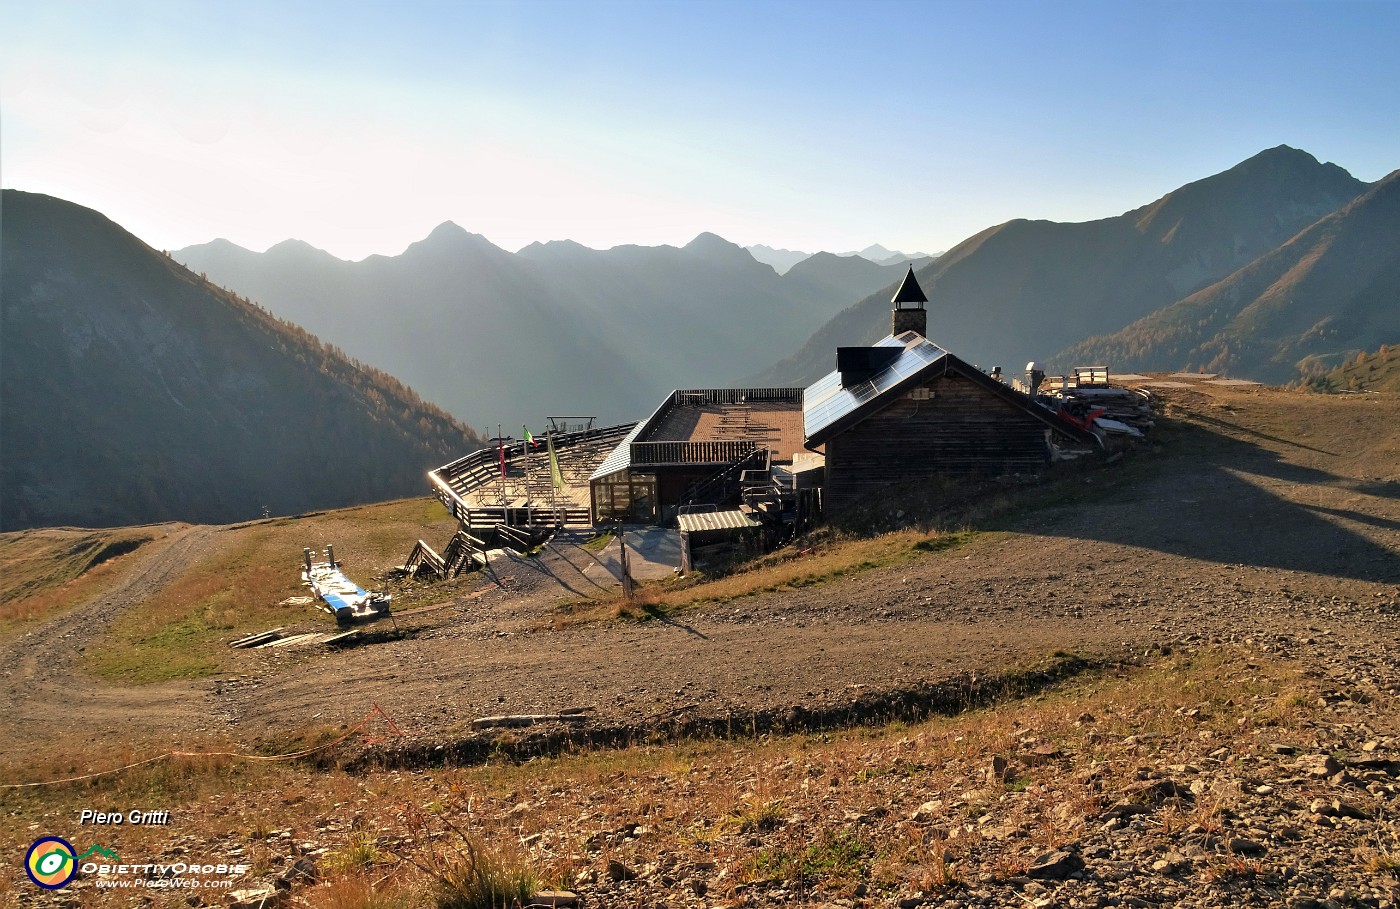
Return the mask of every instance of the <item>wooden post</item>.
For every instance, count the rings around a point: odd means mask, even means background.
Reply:
[[[689,533],[685,531],[680,531],[681,552],[680,573],[682,577],[686,576],[692,570],[690,544]]]
[[[532,501],[533,495],[531,487],[532,479],[532,461],[530,449],[531,445],[528,428],[522,423],[522,450],[524,458],[526,507],[526,524],[528,529],[533,527]]]
[[[625,536],[625,531],[619,524],[620,564],[621,579],[624,598],[630,602],[634,595],[634,586],[630,571],[628,552]]]
[[[498,424],[498,435],[496,439],[498,446],[498,467],[500,496],[503,520],[508,521],[506,510],[509,504],[506,481],[506,465],[504,449],[504,441],[501,424]]]

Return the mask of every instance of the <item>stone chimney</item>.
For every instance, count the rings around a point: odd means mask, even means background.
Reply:
[[[924,305],[927,299],[915,277],[912,264],[892,299],[893,307],[891,321],[891,334],[897,336],[910,330],[921,336],[926,337],[927,325],[927,315]]]

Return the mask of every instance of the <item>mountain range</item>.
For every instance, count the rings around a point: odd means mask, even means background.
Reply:
[[[512,254],[448,221],[401,254],[347,262],[293,239],[258,254],[222,240],[174,251],[171,256],[213,281],[245,295],[359,358],[404,380],[430,400],[477,426],[541,424],[545,415],[588,414],[613,423],[649,412],[672,388],[726,385],[773,362],[775,351],[791,349],[852,300],[897,283],[904,267],[822,253],[806,258],[781,275],[740,247],[707,232],[682,247],[623,246],[597,251],[569,241],[535,243]]]
[[[0,399],[4,400],[0,441],[0,529],[62,524],[106,526],[175,520],[220,523],[258,517],[261,513],[288,514],[425,493],[424,472],[485,443],[438,408],[426,404],[398,380],[356,362],[302,330],[191,273],[95,211],[47,196],[6,189],[0,196],[4,222],[0,234]]]
[[[45,196],[5,189],[0,280],[0,529],[64,523],[95,526],[168,520],[227,521],[422,493],[423,471],[486,443],[444,410],[483,425],[541,425],[544,415],[593,414],[608,422],[636,419],[676,387],[806,384],[832,368],[834,348],[871,342],[888,331],[891,290],[909,266],[825,253],[805,257],[781,274],[742,248],[708,232],[684,246],[591,248],[567,241],[536,243],[512,254],[448,221],[402,254],[348,262],[295,240],[257,254],[221,240],[163,256],[94,211]],[[1032,358],[1054,368],[1095,362],[1118,372],[1199,368],[1281,384],[1307,377],[1330,386],[1387,381],[1400,337],[1400,171],[1370,185],[1297,149],[1281,145],[1119,216],[1081,223],[1015,220],[982,231],[936,258],[911,263],[929,300],[929,337],[968,360],[1015,370]]]
[[[758,261],[770,265],[780,275],[785,273],[799,262],[811,257],[814,253],[770,247],[762,244],[743,247]],[[934,258],[938,254],[916,253],[906,253],[890,250],[878,244],[873,244],[865,249],[835,254],[842,257],[858,256],[881,265],[898,265],[917,260]]]
[[[1394,201],[1388,178],[1373,187],[1301,150],[1281,145],[1119,216],[1083,223],[1015,220],[984,230],[915,271],[929,298],[929,336],[964,358],[1017,371],[1031,359],[1062,369],[1091,359],[1115,369],[1172,369],[1211,365],[1271,382],[1297,376],[1296,359],[1314,355],[1346,356],[1400,339],[1394,329],[1397,293],[1395,261],[1400,249],[1391,227]],[[758,384],[803,384],[830,370],[835,346],[870,343],[888,331],[889,296],[871,295],[835,316],[792,355],[746,380]],[[1289,261],[1298,266],[1333,242],[1341,246],[1310,271],[1306,296],[1282,308],[1277,294],[1258,304]],[[1347,276],[1342,261],[1360,265],[1358,257],[1370,257],[1362,271]],[[1193,318],[1202,324],[1188,331],[1183,323]]]
[[[1128,370],[1159,369],[1166,363],[1244,376],[1279,385],[1321,365],[1334,365],[1356,354],[1400,339],[1400,171],[1395,171],[1339,210],[1307,227],[1285,243],[1223,279],[1112,334],[1090,338],[1070,348],[1061,360],[1113,362]]]

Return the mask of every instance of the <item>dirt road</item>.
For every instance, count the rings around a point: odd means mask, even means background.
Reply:
[[[506,585],[408,620],[409,638],[343,651],[250,653],[240,678],[123,690],[83,682],[75,670],[76,650],[113,617],[171,579],[214,530],[196,527],[173,539],[120,589],[25,638],[26,650],[0,660],[4,697],[12,704],[13,750],[41,742],[45,722],[99,737],[130,738],[134,723],[155,738],[207,736],[247,743],[315,725],[355,722],[376,702],[413,734],[445,738],[459,735],[480,715],[589,707],[604,722],[639,721],[678,710],[740,715],[756,709],[840,704],[869,691],[910,687],[965,672],[995,672],[1058,650],[1110,656],[1183,641],[1251,639],[1278,652],[1335,663],[1344,674],[1393,691],[1400,664],[1400,400],[1393,396],[1324,397],[1222,388],[1176,391],[1174,410],[1185,424],[1163,433],[1128,465],[1084,474],[1084,489],[1055,504],[990,520],[977,529],[991,531],[965,547],[806,589],[772,593],[686,611],[669,620],[537,630],[559,598],[597,591],[596,578],[583,572],[593,556],[569,545],[533,565],[496,566]]]
[[[189,726],[194,712],[190,706],[206,697],[207,684],[178,683],[130,688],[112,686],[90,678],[79,664],[84,649],[125,611],[137,607],[180,575],[201,553],[219,531],[207,526],[178,527],[132,555],[134,562],[112,589],[77,609],[49,621],[16,640],[0,654],[0,701],[7,705],[4,722],[7,733],[5,748],[65,741],[94,732],[135,741],[167,736]]]
[[[1167,448],[1132,482],[1117,480],[1110,469],[1087,477],[1084,499],[992,522],[990,538],[895,569],[876,571],[809,589],[774,593],[683,613],[669,621],[532,631],[560,591],[515,571],[517,590],[485,594],[402,642],[313,657],[254,686],[225,686],[219,699],[242,736],[259,736],[312,720],[350,721],[377,701],[402,724],[425,735],[453,736],[477,716],[586,706],[611,722],[639,719],[681,709],[740,714],[756,708],[839,703],[870,689],[900,688],[966,671],[995,671],[1060,650],[1108,655],[1200,637],[1317,640],[1357,668],[1400,665],[1400,458],[1396,401],[1221,391],[1214,398],[1190,392],[1190,428],[1163,442]],[[544,570],[577,594],[588,585],[565,577],[561,566],[586,561],[588,554],[565,551]],[[1235,412],[1215,406],[1217,399],[1237,402]]]

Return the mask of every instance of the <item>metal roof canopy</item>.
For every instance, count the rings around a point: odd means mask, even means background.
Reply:
[[[955,372],[991,391],[1062,434],[1086,443],[1094,442],[1092,434],[1060,417],[1053,411],[959,359],[915,332],[905,332],[897,336],[886,336],[875,347],[903,348],[891,364],[875,375],[848,388],[842,385],[840,371],[833,371],[805,390],[803,412],[807,448],[812,449],[891,402],[906,390],[926,378]]]
[[[722,511],[681,514],[676,517],[681,531],[689,533],[730,530],[749,529],[761,526],[760,522],[740,510]]]

